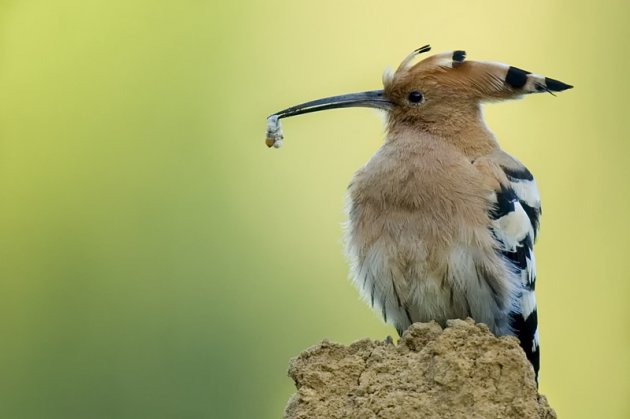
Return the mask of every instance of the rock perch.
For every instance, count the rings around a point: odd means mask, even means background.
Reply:
[[[397,345],[365,339],[345,346],[326,341],[303,352],[290,362],[289,375],[295,382],[297,392],[291,396],[285,411],[286,419],[339,418],[371,419],[377,418],[556,418],[556,414],[548,404],[546,398],[538,393],[533,370],[517,340],[512,337],[495,337],[485,325],[470,320],[450,320],[445,330],[436,323],[416,323],[407,330]]]

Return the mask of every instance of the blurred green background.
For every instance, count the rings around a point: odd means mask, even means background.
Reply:
[[[542,95],[486,107],[486,118],[505,148],[527,164],[537,176],[545,212],[537,252],[542,352],[541,390],[562,418],[626,418],[630,415],[629,222],[628,31],[629,4],[623,1],[536,1],[515,4],[502,1],[282,1],[252,2],[115,0],[3,0],[0,9],[0,418],[278,418],[293,388],[286,374],[288,359],[324,337],[346,343],[366,336],[379,339],[394,332],[363,304],[348,280],[341,244],[342,200],[350,176],[379,146],[383,133],[381,119],[372,111],[361,109],[333,111],[286,120],[284,149],[271,151],[263,145],[266,116],[287,106],[323,96],[379,88],[383,67],[396,66],[410,50],[429,42],[436,52],[466,48],[470,59],[497,60],[565,81],[577,87],[556,97]]]

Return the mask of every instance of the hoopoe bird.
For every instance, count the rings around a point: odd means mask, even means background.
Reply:
[[[502,150],[483,120],[481,103],[520,97],[525,94],[562,91],[573,87],[562,82],[501,63],[464,60],[467,53],[458,50],[434,55],[414,64],[415,57],[431,49],[426,45],[408,55],[395,72],[386,71],[383,77],[383,89],[320,99],[291,107],[268,118],[267,146],[279,146],[282,135],[278,119],[327,109],[362,106],[384,110],[387,114],[387,134],[383,144],[365,166],[356,172],[348,188],[347,250],[353,282],[367,301],[400,335],[414,322],[436,321],[444,326],[448,319],[471,317],[478,322],[485,323],[495,335],[516,335],[538,378],[539,362],[539,345],[535,291],[536,276],[533,246],[539,227],[541,207],[537,186],[531,173],[522,163]]]

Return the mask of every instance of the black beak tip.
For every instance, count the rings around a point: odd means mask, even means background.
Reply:
[[[561,81],[549,78],[545,78],[545,83],[547,88],[552,91],[557,92],[558,92],[573,88],[573,86],[562,82]]]

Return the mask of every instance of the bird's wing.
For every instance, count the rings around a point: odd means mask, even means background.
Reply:
[[[523,287],[518,303],[518,307],[511,313],[510,323],[537,375],[539,367],[539,349],[537,327],[537,310],[534,292],[536,279],[533,245],[538,231],[541,208],[539,196],[536,184],[532,174],[523,166],[517,169],[502,167],[508,181],[501,185],[499,190],[495,191],[496,203],[489,213],[492,221],[491,229],[502,257],[507,261],[521,279]]]

